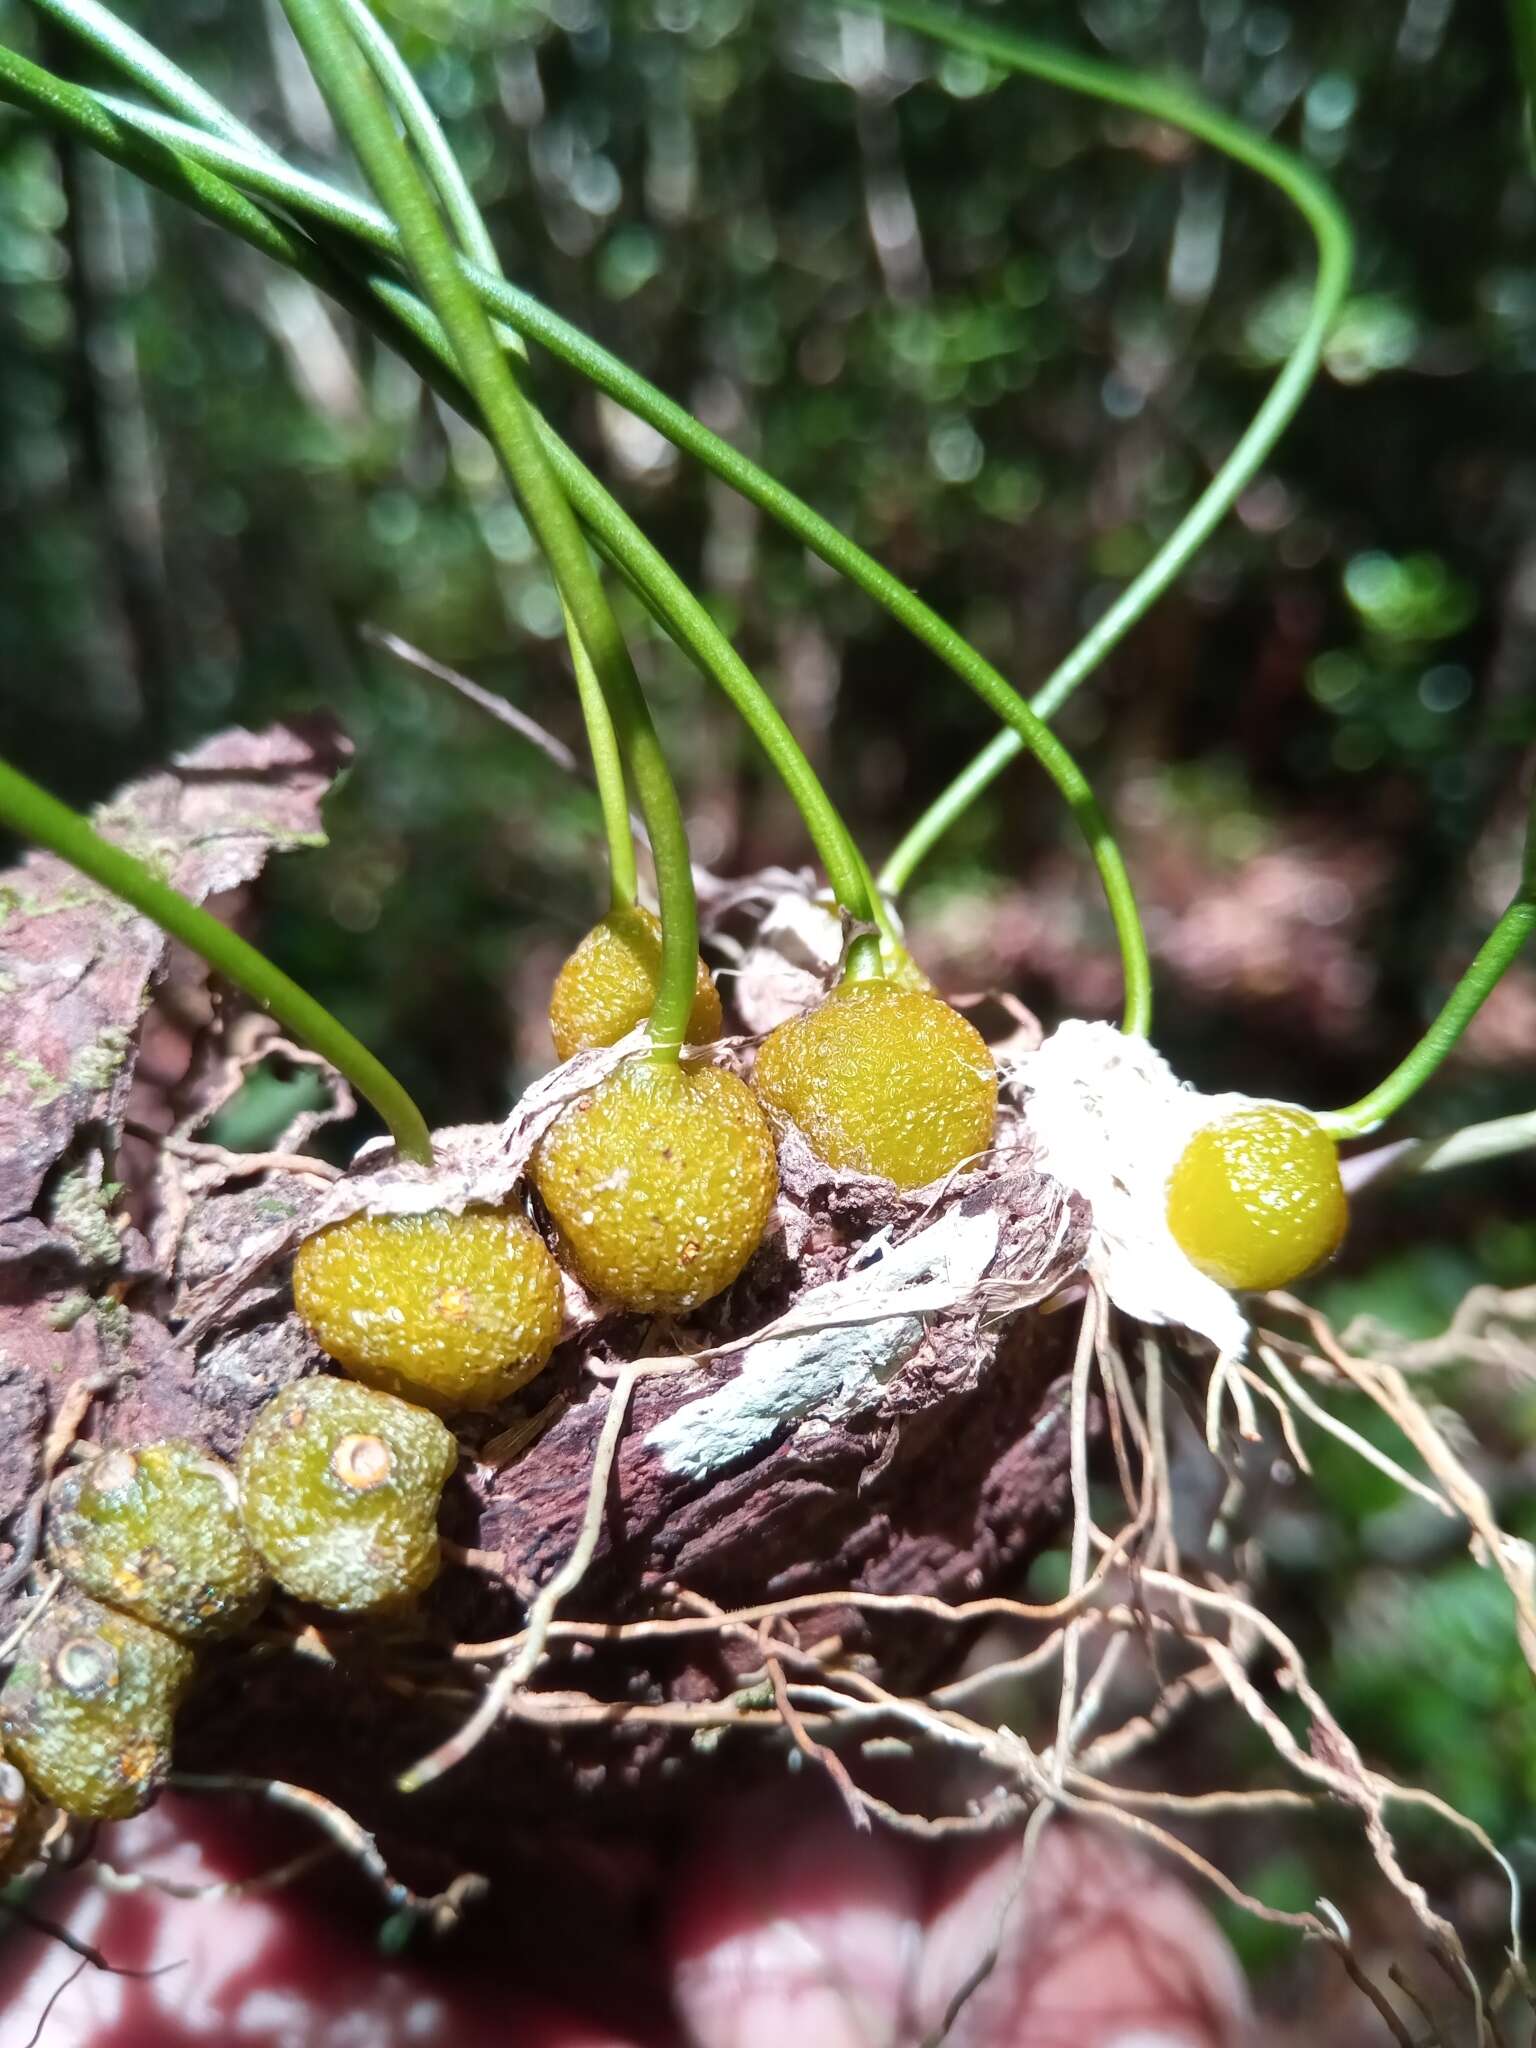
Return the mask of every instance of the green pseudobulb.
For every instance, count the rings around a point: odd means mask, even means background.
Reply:
[[[588,1290],[629,1310],[680,1314],[711,1299],[736,1279],[761,1243],[779,1189],[773,1136],[753,1094],[736,1076],[718,1067],[664,1064],[638,1057],[624,1063],[576,1100],[541,1141],[532,1164],[533,1180],[558,1229],[569,1264]]]
[[[89,1463],[66,1473],[52,1491],[47,1532],[48,1556],[69,1579],[99,1600],[187,1641],[208,1640],[235,1633],[253,1618],[268,1596],[267,1574],[244,1536],[234,1473],[212,1454],[190,1441],[171,1439],[132,1448],[112,1446]]]
[[[615,1044],[649,1016],[659,985],[662,951],[662,928],[658,916],[640,905],[610,911],[581,941],[559,971],[552,992],[549,1021],[557,1052],[562,1061],[583,1050]],[[702,959],[697,964],[694,999],[684,1036],[690,1045],[703,1045],[719,1036],[723,1022],[720,997]]]
[[[456,1440],[436,1417],[391,1395],[332,1378],[314,1378],[287,1387],[259,1412],[237,1460],[242,1512],[248,1538],[281,1586],[301,1597],[344,1613],[363,1613],[405,1603],[432,1583],[441,1563],[436,1523],[441,1491],[457,1460]]]
[[[817,1156],[830,1166],[882,1177],[902,1187],[920,1187],[977,1158],[993,1141],[998,1087],[997,1068],[981,1035],[949,1005],[929,992],[884,980],[842,984],[814,1009],[775,1028],[758,1050],[755,1077],[758,1092],[774,1113],[796,1124]]]
[[[1167,1218],[1172,1235],[1191,1262],[1216,1282],[1231,1289],[1260,1290],[1286,1286],[1333,1255],[1348,1230],[1349,1212],[1334,1141],[1308,1113],[1291,1105],[1256,1103],[1197,1130],[1177,1162],[1167,1185]]]
[[[91,1819],[122,1819],[142,1810],[154,1795],[168,1767],[175,1710],[191,1678],[195,1655],[185,1644],[72,1588],[52,1605],[25,1638],[0,1695],[0,1742],[37,1793],[71,1814]]]

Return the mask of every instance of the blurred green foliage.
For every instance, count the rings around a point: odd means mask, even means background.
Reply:
[[[1274,197],[1164,130],[929,50],[874,23],[725,0],[448,4],[382,8],[450,130],[511,272],[634,360],[888,559],[1022,683],[1037,678],[1160,540],[1251,412],[1301,313],[1306,242]],[[597,897],[590,799],[358,640],[364,619],[402,632],[574,735],[553,592],[479,442],[436,417],[410,376],[311,294],[27,123],[0,116],[0,429],[7,670],[0,747],[74,799],[224,721],[334,707],[361,747],[332,852],[278,882],[277,951],[384,1051],[440,1117],[483,1113],[504,1096],[532,1036],[518,958],[565,943]],[[1533,490],[1531,392],[1513,373],[1536,350],[1535,208],[1498,24],[1452,36],[1438,12],[1374,4],[1324,15],[1229,0],[1037,7],[1030,28],[1156,71],[1182,71],[1255,124],[1290,139],[1333,177],[1362,229],[1361,273],[1322,381],[1277,462],[1189,579],[1066,717],[1110,784],[1150,749],[1194,786],[1202,764],[1242,763],[1238,835],[1347,814],[1402,853],[1402,881],[1375,921],[1387,1013],[1472,931],[1475,907],[1423,879],[1454,873],[1487,823],[1536,714],[1498,673]],[[540,398],[711,601],[798,723],[876,854],[987,732],[982,714],[869,607],[561,373],[539,369]],[[677,659],[632,619],[712,866],[805,856],[785,804]],[[250,121],[322,163],[333,138],[268,9],[166,0],[137,18]],[[939,855],[955,877],[1026,874],[1056,846],[1061,821],[1025,766]],[[89,78],[90,61],[15,5],[11,30],[46,60]],[[1173,1050],[1193,1065],[1222,1020],[1173,1008]],[[446,1061],[423,1009],[461,1018],[469,1054]],[[1324,1047],[1325,1088],[1354,1080]]]

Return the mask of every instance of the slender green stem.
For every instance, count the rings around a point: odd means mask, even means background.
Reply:
[[[1336,1138],[1358,1137],[1374,1131],[1418,1091],[1449,1055],[1473,1017],[1536,930],[1536,799],[1533,795],[1520,881],[1512,900],[1438,1014],[1412,1051],[1380,1084],[1355,1103],[1337,1111],[1320,1113],[1317,1120]]]
[[[1047,720],[1181,574],[1248,486],[1293,417],[1317,373],[1324,344],[1347,291],[1352,263],[1352,236],[1347,220],[1328,186],[1300,160],[1213,108],[1179,84],[1150,80],[912,0],[846,0],[955,48],[1075,92],[1135,110],[1182,129],[1267,180],[1296,206],[1315,239],[1318,264],[1308,316],[1285,364],[1255,416],[1209,484],[1153,558],[1050,675],[1030,702],[1038,715]],[[932,847],[1023,747],[1019,733],[1007,730],[988,744],[912,826],[888,859],[879,878],[885,891],[898,895]]]
[[[107,62],[135,80],[148,94],[182,114],[187,120],[259,155],[275,155],[259,136],[150,43],[97,0],[32,0],[33,6],[75,34]]]
[[[234,163],[244,169],[252,189],[287,202],[331,227],[400,253],[399,237],[388,217],[347,195],[334,193],[323,181],[289,169],[280,156],[224,106],[96,0],[36,0],[38,4],[141,86],[187,119],[177,121],[104,94],[93,96],[108,113],[186,155],[201,142],[199,160],[220,169]],[[427,160],[466,250],[480,262],[496,264],[494,245],[438,125],[409,72],[371,14],[356,0],[343,0],[352,29],[400,109],[403,122]],[[615,797],[616,736],[601,689],[585,687],[579,666],[577,679],[609,852],[611,897],[616,905],[635,900],[635,856],[619,762]],[[566,612],[574,666],[586,658]]]
[[[352,36],[365,55],[420,158],[463,254],[486,270],[500,274],[499,258],[480,209],[435,115],[408,66],[364,0],[336,0]],[[598,795],[608,851],[610,906],[616,909],[632,906],[637,894],[636,861],[621,754],[603,687],[568,604],[562,596],[561,609]],[[521,338],[503,325],[494,329],[499,343],[521,357],[527,357]]]
[[[1442,1009],[1413,1050],[1380,1084],[1357,1102],[1341,1110],[1321,1113],[1317,1120],[1336,1138],[1358,1137],[1374,1131],[1409,1100],[1446,1059],[1476,1013],[1536,929],[1536,896],[1525,896],[1512,903],[1496,925]]]
[[[705,607],[627,513],[548,423],[540,420],[540,433],[550,464],[594,544],[632,588],[668,636],[728,698],[763,747],[803,816],[839,903],[857,924],[875,926],[901,954],[905,949],[889,913],[874,890],[861,852],[780,712]],[[374,294],[416,345],[452,368],[441,332],[413,295],[401,285],[374,279]],[[879,972],[867,943],[857,934],[848,951],[852,979]],[[435,372],[417,360],[417,366],[431,379]]]
[[[906,950],[886,908],[872,888],[864,860],[781,714],[703,605],[585,465],[546,426],[542,428],[546,451],[575,510],[606,556],[633,587],[677,644],[729,697],[764,748],[802,814],[839,903],[857,923],[876,923],[900,955]],[[311,214],[389,254],[399,254],[399,235],[383,213],[275,160],[256,157],[250,150],[214,140],[185,124],[99,93],[95,98],[109,113],[206,165],[225,171],[248,189]],[[871,972],[872,949],[857,936],[850,949],[849,972],[856,976]],[[602,756],[595,719],[589,722],[595,763]],[[394,310],[403,316],[406,293],[393,292]],[[420,319],[413,324],[430,347],[431,334]],[[618,846],[610,823],[610,852]]]
[[[289,169],[280,156],[224,106],[96,0],[36,0],[39,5],[185,120],[170,119],[102,93],[95,96],[108,112],[184,153],[202,143],[198,160],[221,170],[235,164],[245,171],[250,188],[283,200],[337,228],[399,253],[399,238],[386,216],[346,195],[334,194],[323,181]],[[403,122],[424,157],[467,255],[492,270],[498,264],[494,245],[458,165],[412,75],[362,0],[342,0],[351,28],[399,110]],[[592,670],[567,609],[564,614],[608,847],[611,897],[615,907],[635,901],[635,854],[613,724]],[[522,352],[521,338],[505,327],[498,331]],[[302,198],[294,202],[293,186],[302,187]]]
[[[401,1156],[428,1165],[432,1163],[431,1137],[420,1111],[400,1083],[334,1016],[248,942],[156,875],[148,866],[104,837],[84,819],[5,762],[0,762],[0,822],[44,847],[146,916],[271,1013],[287,1030],[328,1061],[376,1109],[390,1129]]]
[[[964,680],[1036,755],[1067,802],[1096,862],[1119,942],[1126,980],[1126,1028],[1144,1032],[1150,1017],[1150,972],[1140,920],[1122,857],[1087,782],[1070,755],[1001,674],[908,588],[791,492],[607,351],[518,288],[473,266],[463,268],[480,304],[578,371],[795,533],[804,543],[883,606]],[[232,150],[178,135],[158,117],[151,117],[155,132],[270,197],[317,212],[329,225],[358,233],[391,253],[399,247],[388,221],[312,180],[278,175],[270,165],[248,162]]]
[[[587,737],[609,856],[610,907],[615,910],[631,908],[637,900],[637,873],[634,838],[630,823],[624,765],[602,688],[584,643],[562,599],[562,609]]]
[[[182,145],[198,131],[63,82],[9,51],[0,48],[0,97],[56,120],[113,159],[336,296],[405,353],[443,396],[474,420],[475,409],[456,376],[446,338],[432,315],[404,287],[378,277],[359,282],[329,263],[319,248],[273,221],[224,180],[161,145]],[[609,841],[616,902],[635,900],[633,838],[624,806],[622,768],[605,708],[590,723],[594,734],[609,734],[611,745],[593,747]],[[260,181],[275,197],[295,176],[243,145],[215,144],[248,169],[262,164],[272,176]],[[384,217],[364,206],[370,238],[399,244]],[[164,85],[183,104],[193,103],[174,75]],[[318,180],[303,180],[323,192]]]
[[[75,134],[155,188],[188,205],[264,253],[322,283],[331,275],[314,243],[280,223],[222,177],[208,171],[190,157],[154,142],[87,91],[58,78],[7,47],[0,46],[0,100],[40,115]]]
[[[321,180],[290,172],[280,156],[209,93],[95,0],[36,0],[38,4],[146,90],[187,118],[181,122],[102,94],[96,97],[109,112],[182,151],[205,129],[212,129],[226,156],[247,167],[268,196],[280,196],[284,183],[298,177],[314,206],[299,208],[325,217],[329,190]],[[353,32],[400,110],[402,121],[426,160],[467,255],[490,268],[496,267],[496,251],[458,165],[412,75],[362,0],[342,0]],[[635,901],[635,856],[617,744],[607,706],[585,657],[567,611],[566,619],[609,855],[611,898],[616,906]],[[386,217],[351,201],[352,213],[330,224],[378,242],[380,229],[398,253],[398,239]],[[505,328],[502,332],[521,351],[521,339]]]
[[[843,821],[781,713],[705,607],[627,513],[561,438],[546,425],[542,431],[546,451],[573,507],[596,543],[631,585],[676,644],[726,696],[767,754],[804,818],[838,902],[860,923],[875,924],[877,913],[861,856]]]
[[[379,200],[398,228],[408,268],[443,326],[456,363],[537,537],[601,683],[651,840],[663,925],[662,963],[650,1027],[653,1055],[666,1061],[678,1058],[691,1008],[697,968],[697,918],[686,833],[672,780],[629,657],[576,521],[543,451],[535,416],[521,393],[477,295],[471,290],[426,185],[397,133],[375,79],[346,27],[335,0],[282,0],[332,112],[348,137]]]
[[[492,273],[500,271],[499,259],[484,220],[463,172],[411,70],[364,0],[336,0],[354,40],[363,51],[420,156],[463,252],[474,262]]]

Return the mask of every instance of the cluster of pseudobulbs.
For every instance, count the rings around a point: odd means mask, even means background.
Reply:
[[[541,1372],[560,1338],[565,1303],[559,1260],[525,1213],[510,1206],[355,1218],[328,1225],[300,1245],[293,1268],[295,1306],[321,1348],[349,1377],[305,1379],[280,1391],[256,1416],[233,1468],[184,1440],[106,1449],[66,1473],[50,1499],[45,1542],[63,1589],[26,1635],[0,1696],[0,1870],[27,1860],[48,1806],[91,1818],[119,1818],[145,1805],[168,1769],[173,1718],[203,1644],[244,1630],[276,1586],[341,1614],[384,1614],[417,1598],[439,1571],[438,1504],[459,1449],[441,1416],[494,1407]],[[993,1143],[999,1074],[981,1034],[936,994],[909,978],[846,981],[758,1046],[752,1084],[704,1057],[629,1056],[569,1104],[539,1142],[529,1172],[563,1263],[595,1300],[634,1314],[686,1314],[731,1286],[761,1245],[778,1193],[776,1129],[793,1124],[822,1162],[916,1189],[975,1163]],[[1348,1219],[1333,1142],[1303,1110],[1258,1102],[1198,1129],[1169,1175],[1166,1219],[1179,1248],[1204,1273],[1230,1289],[1282,1286],[1332,1254]],[[660,971],[661,927],[649,911],[613,911],[578,946],[556,980],[549,1019],[559,1056],[616,1044],[648,1016]],[[721,1031],[720,997],[701,961],[687,1044],[704,1047]]]

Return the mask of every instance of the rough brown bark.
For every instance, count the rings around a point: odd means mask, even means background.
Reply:
[[[607,1492],[598,1553],[568,1612],[618,1622],[679,1610],[678,1589],[729,1609],[791,1594],[827,1592],[827,1609],[798,1617],[787,1642],[803,1651],[832,1633],[899,1687],[931,1676],[965,1650],[962,1632],[922,1617],[864,1618],[837,1599],[846,1591],[917,1592],[957,1600],[1016,1586],[1021,1567],[1060,1527],[1066,1490],[1065,1376],[1074,1319],[1035,1312],[1080,1270],[1085,1221],[1080,1200],[1034,1169],[1022,1128],[1005,1116],[999,1155],[933,1199],[823,1169],[793,1142],[784,1147],[782,1200],[765,1246],[734,1290],[680,1327],[606,1316],[575,1295],[572,1333],[545,1374],[500,1413],[459,1427],[466,1457],[444,1503],[444,1534],[480,1556],[449,1567],[417,1618],[387,1629],[343,1625],[283,1602],[253,1639],[213,1655],[183,1719],[180,1758],[188,1768],[280,1776],[327,1792],[375,1828],[405,1876],[423,1885],[465,1866],[493,1874],[517,1867],[536,1832],[577,1845],[686,1795],[715,1743],[656,1727],[504,1727],[429,1791],[404,1799],[393,1778],[467,1715],[487,1670],[451,1656],[454,1643],[491,1640],[522,1625],[528,1600],[568,1554],[587,1509],[594,1449],[609,1394],[588,1367],[714,1346],[697,1368],[639,1382]],[[380,1151],[341,1184],[282,1170],[219,1182],[167,1153],[133,1194],[136,1214],[153,1217],[154,1256],[116,1189],[118,1150],[145,1015],[171,962],[159,934],[48,858],[35,855],[6,878],[0,1186],[0,1572],[15,1579],[0,1607],[0,1635],[24,1603],[45,1435],[75,1386],[96,1386],[83,1434],[102,1442],[186,1434],[232,1456],[255,1410],[281,1385],[324,1364],[292,1310],[287,1261],[298,1238],[375,1190],[421,1177]],[[909,1247],[977,1227],[987,1236],[984,1285],[959,1289],[947,1308],[900,1323],[876,1371],[753,1424],[738,1453],[667,1451],[657,1428],[733,1388],[746,1340],[889,1245]],[[200,899],[250,882],[271,850],[314,841],[324,789],[346,750],[332,732],[229,733],[110,805],[104,825]],[[535,1684],[617,1704],[720,1699],[761,1658],[741,1633],[658,1644],[554,1644]],[[439,1175],[447,1199],[510,1191],[555,1094],[498,1129],[443,1134]],[[211,1098],[227,1085],[227,1060],[193,1061]],[[543,1414],[543,1429],[509,1461],[508,1431]],[[762,1735],[730,1738],[737,1766],[765,1749]]]

